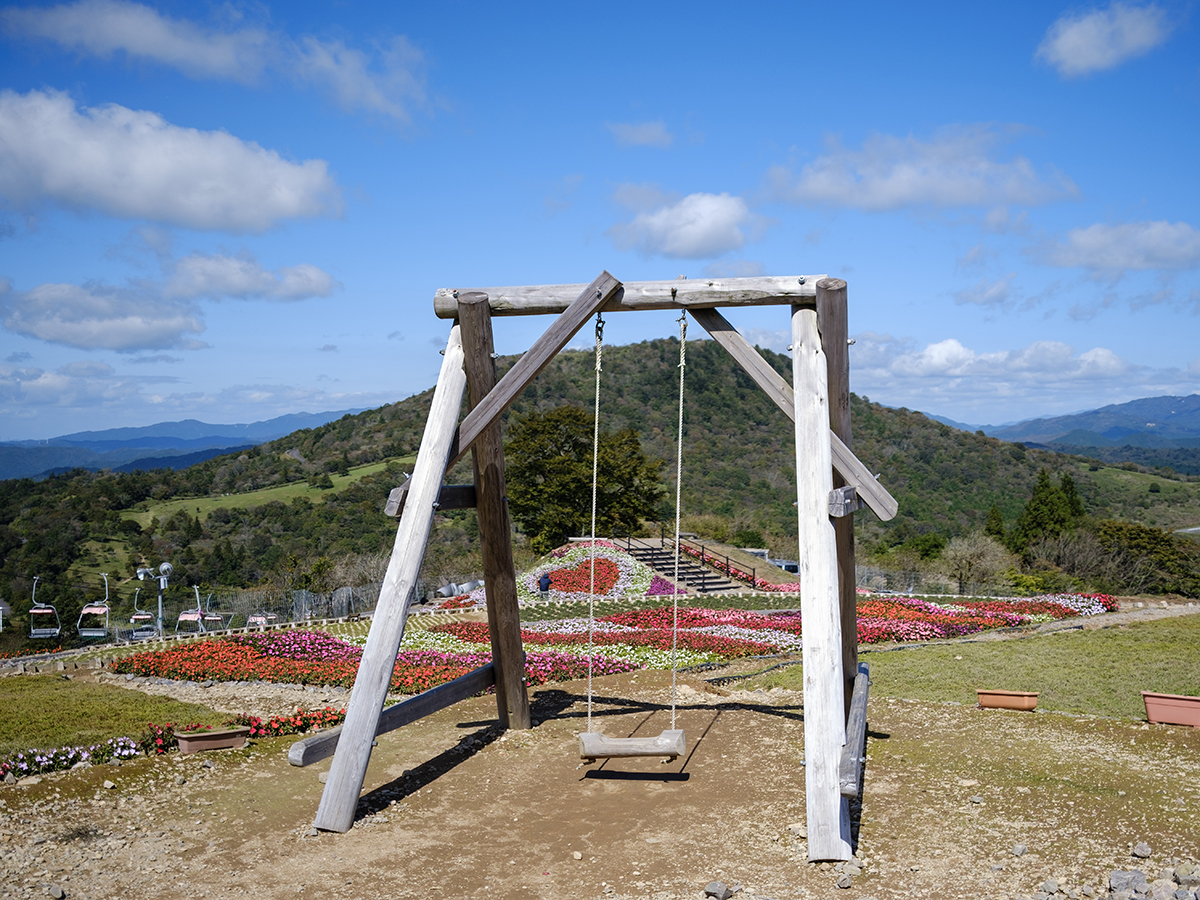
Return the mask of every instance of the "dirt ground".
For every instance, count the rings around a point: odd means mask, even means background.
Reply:
[[[1200,730],[1042,712],[1024,713],[872,697],[869,708],[868,759],[855,839],[864,870],[841,889],[834,866],[806,862],[802,698],[797,692],[726,691],[689,676],[680,680],[678,723],[687,733],[688,755],[670,764],[649,760],[581,764],[575,735],[586,727],[586,685],[574,682],[533,689],[534,729],[499,734],[492,697],[478,697],[378,739],[355,826],[348,834],[314,833],[311,826],[330,761],[300,770],[286,763],[292,737],[262,741],[245,750],[165,757],[46,776],[36,785],[0,787],[0,897],[42,897],[55,885],[71,898],[254,897],[633,898],[653,900],[697,899],[713,879],[744,886],[738,898],[1030,898],[1049,877],[1081,897],[1105,884],[1109,870],[1139,866],[1152,880],[1176,862],[1200,858]],[[594,727],[612,735],[654,734],[670,725],[670,672],[637,672],[597,679]],[[253,703],[260,714],[346,698],[291,688],[208,688],[174,686],[172,694],[223,708]],[[1130,849],[1141,840],[1153,847],[1149,860],[1134,860]],[[1146,608],[1117,614],[1134,621],[1163,614]]]

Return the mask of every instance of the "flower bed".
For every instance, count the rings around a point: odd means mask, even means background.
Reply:
[[[140,751],[136,743],[129,737],[111,738],[104,743],[87,746],[69,746],[52,749],[19,751],[0,761],[0,780],[11,774],[17,778],[69,769],[80,763],[101,764],[117,759],[126,759],[138,756]]]
[[[530,684],[572,679],[586,674],[590,646],[595,671],[605,674],[635,669],[680,667],[744,657],[798,652],[802,647],[802,619],[796,611],[759,613],[740,609],[679,608],[677,636],[673,631],[674,611],[669,607],[625,611],[596,618],[589,643],[589,621],[581,618],[522,623],[521,636],[527,651],[526,675]],[[212,639],[163,650],[141,653],[115,662],[113,671],[176,679],[256,681],[352,686],[363,649],[322,632],[288,631]],[[939,601],[910,597],[861,596],[858,602],[858,642],[864,644],[933,640],[972,634],[987,630],[1115,610],[1115,600],[1105,595],[1054,594],[1036,597],[971,600],[956,598]],[[490,634],[484,621],[440,624],[424,631],[410,627],[392,672],[391,691],[417,694],[490,663]],[[580,559],[573,546],[546,562],[551,566]],[[628,573],[622,570],[610,590]]]

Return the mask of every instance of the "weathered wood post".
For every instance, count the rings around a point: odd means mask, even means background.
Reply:
[[[451,330],[427,422],[372,624],[359,666],[338,745],[314,823],[318,829],[346,833],[352,826],[382,708],[387,694],[423,556],[428,543],[437,498],[447,465],[466,383],[459,326],[455,325]]]
[[[520,631],[519,611],[505,483],[505,470],[500,423],[498,419],[482,431],[472,446],[477,515],[482,549],[489,628],[496,681],[496,694],[499,720],[502,727],[524,729],[531,728],[531,716],[524,672],[524,654]],[[467,292],[458,297],[460,326],[462,330],[469,399],[472,409],[485,399],[496,383],[493,336],[488,294],[481,292]]]
[[[829,423],[832,430],[852,451],[850,407],[848,319],[847,310],[847,283],[842,279],[826,278],[817,281],[816,294],[818,325],[827,362],[829,399]],[[834,519],[837,554],[841,617],[842,663],[846,712],[848,717],[854,683],[857,673],[857,604],[853,514]],[[832,486],[837,489],[847,484],[835,467]]]
[[[836,533],[828,508],[833,475],[828,390],[828,366],[822,346],[816,310],[810,307],[792,306],[792,345],[797,468],[796,473],[803,642],[806,802],[809,860],[843,860],[851,858],[849,807],[840,792],[839,765],[846,732]]]

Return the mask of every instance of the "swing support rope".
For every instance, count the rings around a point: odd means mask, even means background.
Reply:
[[[589,543],[589,602],[587,716],[587,732],[592,732],[593,703],[595,574],[599,428],[599,410],[603,349],[603,334],[604,322],[602,316],[598,312],[595,329],[595,377],[591,519]],[[679,553],[684,405],[684,386],[686,363],[687,314],[685,309],[678,321],[680,325],[680,346],[676,486],[675,508],[673,611],[671,661],[672,667],[671,708],[671,729],[676,730],[677,708],[677,678]]]
[[[597,313],[595,332],[595,379],[593,461],[591,511],[589,599],[587,732],[592,732],[593,697],[594,639],[594,589],[595,585],[596,531],[598,465],[599,411],[604,322],[601,314]]]
[[[674,549],[674,565],[672,594],[673,604],[672,655],[671,729],[676,729],[677,661],[678,614],[679,565],[680,509],[681,496],[684,402],[684,378],[686,366],[686,348],[687,314],[685,309],[679,318],[680,330],[678,425]]]

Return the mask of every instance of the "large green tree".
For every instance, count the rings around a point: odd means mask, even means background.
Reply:
[[[530,539],[533,550],[545,553],[572,537],[590,532],[594,416],[576,406],[562,406],[547,412],[530,414],[511,425],[506,451],[507,496],[511,515]],[[645,456],[633,428],[609,433],[602,430],[598,440],[596,533],[608,535],[615,531],[634,532],[644,518],[652,516],[665,493],[658,480],[665,462]]]

